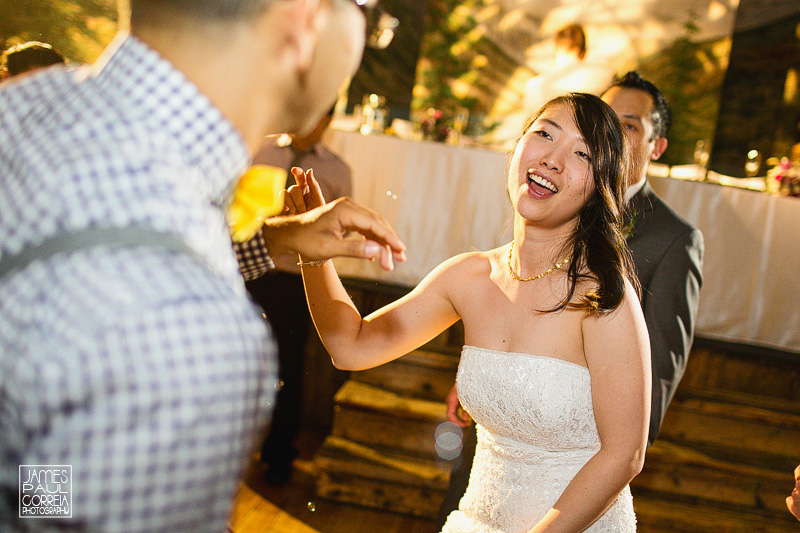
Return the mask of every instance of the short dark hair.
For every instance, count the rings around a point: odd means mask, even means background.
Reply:
[[[19,45],[13,46],[2,53],[2,64],[7,71],[9,76],[14,76],[31,70],[56,64],[61,64],[65,63],[65,59],[60,53],[53,49],[51,45],[36,41],[31,41]]]
[[[619,87],[624,88],[637,89],[647,93],[652,97],[653,103],[653,111],[651,115],[651,121],[653,125],[653,138],[662,137],[666,138],[671,124],[671,112],[669,104],[661,91],[651,82],[645,79],[636,71],[630,71],[612,83],[611,87]]]
[[[274,0],[133,0],[129,0],[132,26],[157,20],[161,17],[166,18],[177,16],[196,21],[211,21],[230,22],[247,19],[263,12]]]

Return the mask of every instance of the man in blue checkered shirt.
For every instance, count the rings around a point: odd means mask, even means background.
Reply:
[[[234,185],[266,133],[307,132],[331,105],[340,84],[357,67],[364,42],[364,16],[351,0],[131,0],[131,32],[120,34],[94,65],[75,70],[49,69],[0,88],[0,530],[151,531],[224,531],[236,485],[276,393],[275,346],[259,312],[246,296],[242,276],[257,277],[269,267],[269,254],[300,253],[305,260],[322,260],[337,255],[377,258],[389,269],[392,257],[403,260],[403,245],[381,217],[345,198],[310,213],[268,220],[262,232],[233,252],[224,216]],[[72,465],[72,518],[17,518],[19,465]],[[366,241],[342,240],[347,230],[362,232]]]

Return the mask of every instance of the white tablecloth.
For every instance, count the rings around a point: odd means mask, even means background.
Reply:
[[[325,138],[328,145],[352,166],[355,199],[386,216],[408,246],[409,261],[388,274],[375,265],[355,260],[336,260],[341,275],[414,285],[446,258],[468,250],[492,248],[511,240],[511,207],[506,190],[506,154],[476,148],[454,147],[439,143],[410,141],[382,135],[368,135],[330,130]],[[668,203],[703,232],[705,240],[704,276],[696,334],[707,338],[774,348],[800,354],[800,231],[800,199],[773,196],[714,184],[652,177],[653,187]]]
[[[704,284],[701,290],[697,333],[707,338],[762,346],[800,353],[800,227],[800,199],[778,196],[708,183],[676,180],[667,178],[650,178],[651,183],[660,196],[678,212],[702,231],[705,241]]]

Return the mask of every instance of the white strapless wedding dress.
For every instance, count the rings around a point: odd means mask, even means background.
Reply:
[[[600,445],[593,412],[589,371],[580,365],[554,358],[464,346],[458,371],[457,383],[460,402],[477,423],[478,444],[467,490],[457,510],[450,514],[442,533],[521,533],[533,527],[553,505],[576,473],[598,450]],[[626,487],[611,508],[585,531],[598,532],[636,532],[636,522],[630,490]]]

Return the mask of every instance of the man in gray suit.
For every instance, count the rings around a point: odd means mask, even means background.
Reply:
[[[666,137],[670,122],[670,110],[665,97],[653,84],[645,80],[636,72],[630,72],[616,81],[601,97],[616,112],[628,137],[632,169],[628,176],[629,219],[626,223],[628,242],[642,290],[641,302],[650,337],[652,360],[652,404],[648,443],[652,444],[658,434],[663,417],[683,374],[693,339],[702,275],[703,240],[701,232],[683,219],[658,197],[646,179],[649,162],[658,159],[668,146]],[[452,471],[450,487],[439,512],[438,523],[441,528],[449,513],[456,509],[467,485],[474,452],[475,431],[466,429],[461,463]],[[448,419],[465,428],[471,424],[469,416],[460,409],[455,386],[447,397]]]
[[[628,72],[601,96],[617,113],[628,136],[634,170],[629,176],[628,193],[630,217],[628,243],[631,250],[637,275],[642,287],[642,306],[650,337],[653,379],[651,418],[648,441],[651,445],[657,436],[668,405],[684,372],[694,333],[702,275],[703,238],[701,232],[683,219],[658,197],[646,179],[649,162],[658,159],[667,147],[666,135],[670,124],[669,106],[659,90],[635,72]]]

